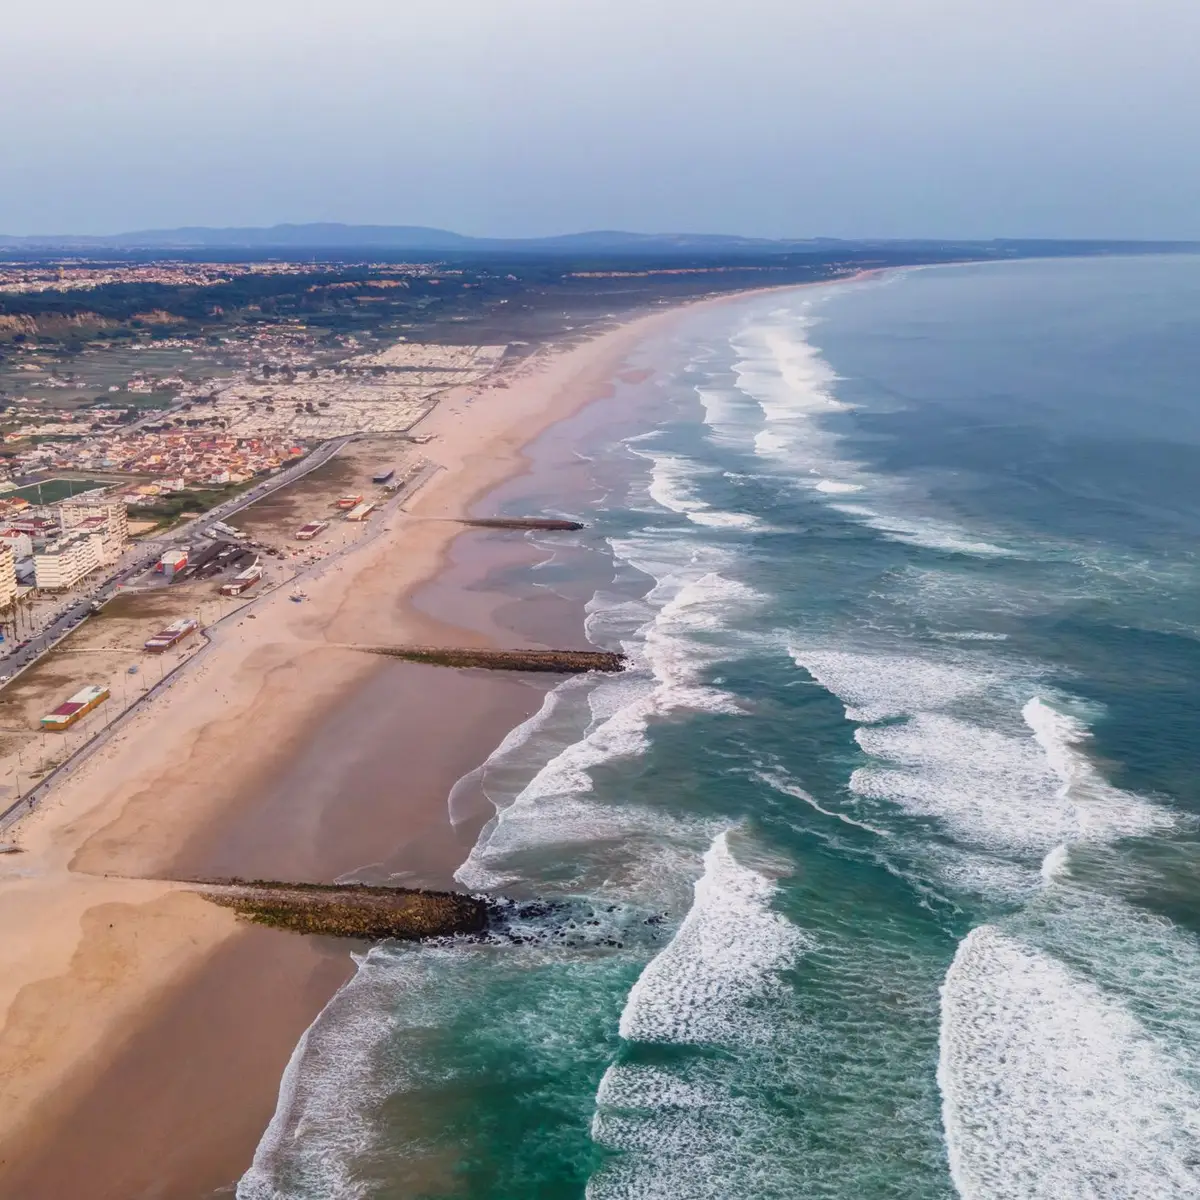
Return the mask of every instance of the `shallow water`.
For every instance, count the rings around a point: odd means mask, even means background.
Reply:
[[[547,552],[525,583],[571,595],[580,578],[605,578],[586,606],[589,639],[630,654],[634,669],[619,678],[567,680],[472,778],[497,809],[457,876],[470,889],[564,900],[566,908],[486,944],[374,948],[298,1050],[241,1197],[555,1197],[1120,1198],[1200,1195],[1200,1029],[1192,1003],[1200,982],[1192,735],[1200,713],[1196,543],[1200,530],[1200,258],[1033,262],[913,271],[866,283],[777,294],[694,313],[638,357],[655,375],[626,389],[574,449],[588,464],[577,515],[589,524],[568,553]],[[562,511],[561,490],[540,507]]]

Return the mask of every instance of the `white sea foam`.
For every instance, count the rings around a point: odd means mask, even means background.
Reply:
[[[837,504],[830,507],[875,529],[890,539],[928,549],[966,555],[1007,557],[1013,555],[1014,551],[974,536],[950,523],[932,518],[919,518],[909,515],[902,516],[894,513],[882,513],[862,505]]]
[[[773,430],[766,429],[758,432],[754,438],[754,446],[756,453],[763,457],[779,456],[786,452],[792,444],[790,439]]]
[[[1069,861],[1070,855],[1069,846],[1065,844],[1059,844],[1049,851],[1043,860],[1041,868],[1041,876],[1044,883],[1050,885],[1057,881],[1069,876]]]
[[[1077,718],[1052,707],[1039,696],[1035,696],[1022,708],[1022,715],[1060,783],[1055,798],[1070,805],[1077,821],[1079,837],[1106,840],[1126,836],[1134,836],[1170,828],[1174,822],[1170,813],[1137,796],[1114,787],[1102,777],[1086,754],[1080,748],[1092,738],[1091,732]]]
[[[746,397],[741,391],[708,386],[696,386],[696,393],[704,408],[706,425],[724,441],[736,443],[752,435],[761,419],[761,411],[757,405],[748,402]]]
[[[861,491],[865,485],[822,478],[814,484],[814,489],[819,492],[830,494],[846,494]]]
[[[651,479],[648,488],[649,495],[659,506],[686,516],[693,524],[713,528],[729,528],[752,529],[762,528],[762,522],[752,514],[727,512],[716,509],[710,504],[697,496],[695,484],[700,478],[720,474],[682,455],[635,449],[634,454],[652,461]]]
[[[718,427],[726,442],[737,436],[742,443],[782,476],[825,495],[858,492],[873,482],[856,463],[844,459],[838,437],[813,418],[842,411],[848,408],[832,393],[837,376],[804,335],[811,322],[808,316],[782,310],[743,327],[730,341],[738,357],[733,367],[739,392],[754,404],[759,418],[756,427],[747,408],[739,408],[737,424],[728,421]]]
[[[808,791],[791,782],[779,771],[754,771],[754,777],[781,793],[799,800],[813,810],[822,815],[882,837],[890,837],[890,833],[886,830],[856,819],[844,813],[828,809],[820,804]]]
[[[532,847],[613,841],[624,836],[645,838],[646,867],[657,875],[677,869],[693,838],[684,828],[655,812],[630,805],[598,804],[589,799],[593,786],[592,772],[601,765],[635,757],[645,752],[651,723],[682,713],[739,714],[743,711],[731,694],[702,682],[703,673],[725,649],[699,640],[697,635],[724,630],[731,614],[757,602],[758,596],[745,586],[711,572],[684,582],[670,577],[652,589],[645,602],[655,614],[624,647],[631,656],[631,670],[614,679],[601,681],[586,696],[591,716],[581,737],[556,752],[510,802],[503,804],[455,876],[466,886],[478,889],[501,887],[519,878],[506,861]],[[671,832],[681,846],[676,851],[665,839]],[[650,852],[655,838],[659,839],[658,851]],[[670,851],[670,864],[661,860]],[[698,822],[692,833],[705,827]]]
[[[688,519],[695,524],[715,528],[732,528],[752,530],[760,530],[765,528],[760,519],[750,514],[725,512],[708,509],[701,509],[688,512]]]
[[[1200,1195],[1200,1097],[1179,1075],[1163,1046],[1116,1000],[1054,958],[988,925],[975,929],[960,946],[943,988],[939,1080],[952,1177],[963,1200],[1182,1200]]]
[[[648,488],[649,495],[656,504],[673,512],[686,513],[698,505],[705,507],[696,497],[693,482],[697,474],[706,474],[706,469],[682,455],[641,450],[634,450],[634,454],[651,462],[652,467]]]
[[[733,367],[740,391],[758,402],[764,422],[757,432],[743,438],[758,456],[786,472],[799,485],[833,498],[868,491],[872,504],[831,504],[830,508],[876,530],[887,539],[942,552],[986,557],[1011,556],[1015,551],[937,517],[915,511],[930,504],[909,480],[870,472],[863,464],[845,459],[842,438],[819,418],[850,408],[834,394],[838,375],[806,337],[813,324],[810,301],[798,311],[783,309],[766,318],[759,317],[739,331],[730,341],[739,358]],[[718,426],[726,441],[746,425],[743,412],[736,424],[730,420],[731,406],[727,399],[722,406],[723,423]]]
[[[796,1194],[788,1184],[790,1162],[801,1152],[776,1120],[755,1106],[751,1095],[714,1082],[686,1078],[686,1072],[635,1064],[610,1066],[599,1086],[591,1136],[600,1145],[620,1151],[589,1179],[585,1194],[588,1200],[745,1200],[784,1200]]]
[[[793,646],[793,659],[845,704],[847,718],[859,724],[855,739],[872,761],[852,773],[849,787],[860,797],[876,803],[880,817],[890,805],[912,815],[938,821],[963,847],[1043,859],[1055,847],[1085,840],[1110,840],[1169,828],[1171,815],[1147,800],[1109,785],[1079,747],[1090,737],[1084,724],[1028,692],[1033,685],[1014,665],[962,651],[944,659],[911,655],[870,654]]]
[[[983,658],[936,659],[900,654],[876,654],[797,645],[790,647],[793,660],[844,703],[848,720],[870,722],[907,715],[931,708],[943,708],[958,700],[979,694],[997,683],[998,669]]]
[[[236,1186],[237,1200],[306,1200],[314,1196],[335,1196],[342,1200],[357,1200],[368,1195],[368,1185],[354,1176],[353,1160],[368,1150],[374,1136],[369,1110],[389,1094],[376,1076],[375,1059],[391,1033],[390,1006],[385,990],[392,991],[403,982],[390,978],[385,981],[375,967],[378,948],[357,960],[358,972],[335,996],[306,1031],[294,1051],[282,1077],[275,1112],[255,1152],[252,1165]]]
[[[1075,856],[1086,860],[1078,871],[1072,869],[1070,857],[1055,853],[1047,858],[1047,883],[1031,896],[1026,906],[1006,919],[1006,932],[1070,965],[1108,993],[1121,997],[1122,1004],[1166,1047],[1177,1070],[1200,1089],[1200,1013],[1194,1001],[1200,970],[1200,943],[1192,933],[1176,926],[1167,918],[1100,891],[1088,882],[1098,858],[1115,853],[1091,847]],[[1121,859],[1113,857],[1103,870],[1104,876],[1121,869]]]
[[[965,850],[961,845],[947,846],[928,844],[912,848],[911,854],[924,878],[932,877],[958,897],[974,896],[993,904],[998,900],[1006,904],[1025,903],[1046,885],[1039,867],[1029,860],[1036,857],[1036,849],[1021,864],[989,847],[982,850]]]
[[[880,764],[860,768],[852,774],[851,787],[859,795],[894,804],[912,814],[939,819],[965,844],[1002,850],[1018,850],[1040,857],[1053,845],[1079,835],[1078,822],[1072,805],[1056,800],[1056,779],[1034,741],[938,713],[925,712],[893,725],[860,727],[854,736],[863,750]]]
[[[483,764],[458,781],[452,789],[448,799],[449,816],[453,825],[473,816],[473,808],[464,813],[460,812],[459,795],[477,785],[486,787],[487,777],[512,766],[522,758],[522,753],[530,743],[542,737],[571,694],[580,691],[588,682],[585,676],[572,676],[545,694],[537,712],[509,731]]]
[[[631,991],[618,1028],[626,1040],[733,1044],[752,1032],[750,1007],[772,998],[781,988],[776,972],[791,964],[809,942],[803,933],[769,906],[777,887],[770,879],[738,863],[730,849],[727,832],[717,836],[704,858],[704,874],[695,886],[695,902],[671,943],[646,967]]]
[[[588,1200],[638,1197],[668,1200],[713,1200],[741,1197],[777,1200],[793,1195],[799,1149],[788,1127],[742,1076],[753,1073],[761,1090],[765,1077],[746,1056],[762,1055],[779,1035],[780,1004],[786,989],[778,975],[812,945],[811,939],[769,906],[777,888],[768,877],[737,862],[725,831],[715,838],[704,859],[704,875],[696,882],[694,904],[670,944],[644,970],[631,991],[619,1024],[622,1037],[631,1042],[721,1048],[717,1057],[682,1054],[664,1067],[623,1061],[608,1068],[598,1090],[591,1135],[599,1145],[622,1152],[588,1180]]]
[[[733,365],[739,388],[757,400],[767,422],[784,422],[816,413],[845,411],[848,407],[833,394],[838,375],[816,348],[806,340],[805,334],[812,324],[811,318],[782,310],[773,319],[761,320],[746,327],[732,339],[732,344],[742,357]]]
[[[1009,634],[1003,633],[980,631],[958,631],[956,632],[939,632],[934,635],[942,640],[963,641],[1008,641]]]

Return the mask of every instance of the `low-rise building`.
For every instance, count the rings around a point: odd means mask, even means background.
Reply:
[[[31,540],[31,545],[35,550],[49,541],[56,540],[61,532],[61,525],[47,516],[29,515],[10,520],[7,524],[7,528],[27,535]]]
[[[163,574],[169,578],[182,571],[189,564],[189,550],[185,547],[178,547],[169,549],[163,553],[154,568],[156,573]]]
[[[263,570],[259,560],[255,559],[253,563],[238,574],[231,580],[221,586],[219,590],[222,595],[231,596],[239,596],[245,591],[252,587],[262,578]]]
[[[100,685],[89,685],[41,719],[41,727],[46,730],[65,731],[110,697],[110,692],[107,687]]]

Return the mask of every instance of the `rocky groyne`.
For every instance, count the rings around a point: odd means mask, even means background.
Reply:
[[[503,897],[480,897],[458,893],[358,884],[322,884],[230,879],[188,881],[201,896],[258,924],[299,933],[369,940],[399,939],[413,941],[460,937],[503,943],[619,950],[632,942],[652,948],[671,934],[666,913],[641,910],[615,903],[597,904],[578,898],[546,900],[515,900]]]
[[[564,531],[580,530],[585,527],[583,523],[571,520],[534,518],[470,518],[461,519],[460,523],[467,526],[479,528],[494,529]]]
[[[378,940],[389,938],[415,940],[481,933],[488,927],[489,911],[486,902],[465,894],[353,884],[332,885],[263,881],[207,881],[196,888],[209,901],[233,910],[256,923],[300,933]]]
[[[412,646],[374,647],[357,647],[368,652],[410,661],[451,667],[568,674],[594,671],[612,673],[624,670],[625,655],[605,651],[547,650],[516,650],[473,648],[443,648]]]

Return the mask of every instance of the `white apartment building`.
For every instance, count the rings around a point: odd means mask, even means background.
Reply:
[[[10,544],[0,538],[0,612],[7,612],[14,605],[17,595],[17,579],[15,567],[16,557]]]
[[[77,531],[84,531],[98,539],[97,550],[100,565],[112,565],[118,561],[129,539],[127,511],[124,503],[76,502],[65,502],[59,506],[59,518],[64,534]]]
[[[35,582],[38,590],[59,591],[70,589],[88,574],[102,565],[103,536],[82,530],[65,535],[34,554]]]
[[[17,561],[31,557],[33,553],[33,544],[31,536],[23,530],[9,529],[0,529],[0,545],[7,545],[12,551]]]

